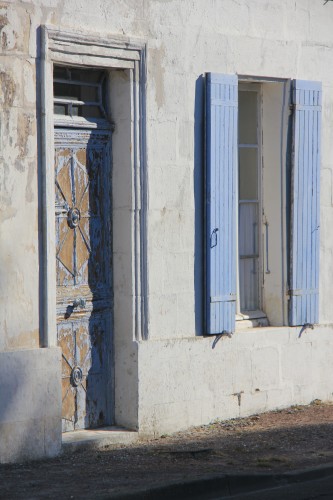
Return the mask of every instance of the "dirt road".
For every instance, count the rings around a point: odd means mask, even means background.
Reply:
[[[96,451],[83,451],[49,460],[38,461],[22,464],[0,466],[0,499],[39,499],[46,498],[59,499],[104,498],[121,492],[159,485],[166,482],[189,480],[236,471],[243,472],[288,471],[333,462],[333,405],[316,401],[310,405],[292,407],[281,411],[271,412],[246,418],[213,423],[169,436],[125,447],[107,448]]]

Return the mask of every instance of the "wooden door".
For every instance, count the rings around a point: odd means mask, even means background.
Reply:
[[[62,350],[62,407],[63,431],[98,427],[111,423],[111,365],[112,289],[111,264],[111,165],[110,156],[111,136],[109,132],[66,129],[55,129],[55,186],[57,309],[57,332],[58,344]]]

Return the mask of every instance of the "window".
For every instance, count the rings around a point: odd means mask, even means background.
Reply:
[[[239,83],[235,75],[206,74],[206,312],[206,333],[215,334],[235,331],[235,319],[257,319],[268,317],[271,324],[301,325],[318,322],[319,184],[321,88],[320,83],[296,80],[292,82],[292,91],[286,92],[290,85],[285,82]],[[287,148],[287,139],[292,135],[292,148]],[[292,118],[287,117],[291,102]]]
[[[237,313],[248,315],[257,315],[262,308],[261,285],[261,268],[262,258],[260,241],[262,205],[261,192],[261,135],[259,115],[260,95],[258,86],[252,84],[239,89],[238,98],[239,105],[238,120],[238,249],[239,301]]]
[[[54,66],[54,73],[53,87],[54,91],[54,114],[61,116],[68,116],[72,118],[82,117],[88,119],[103,119],[107,118],[105,100],[106,72],[102,70],[92,69],[70,68],[62,66]]]

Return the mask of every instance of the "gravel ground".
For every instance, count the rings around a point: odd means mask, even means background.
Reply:
[[[128,446],[107,447],[97,451],[82,451],[52,459],[12,465],[0,465],[0,499],[40,499],[45,498],[60,499],[97,499],[126,491],[155,486],[168,482],[196,479],[231,472],[280,472],[333,463],[333,405],[316,400],[311,405],[299,406],[240,419],[213,422],[208,425],[192,428],[187,431],[174,434]]]

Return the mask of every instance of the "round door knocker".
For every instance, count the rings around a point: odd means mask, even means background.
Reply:
[[[71,375],[71,384],[75,387],[76,387],[82,382],[83,376],[82,370],[79,366],[75,366],[72,370]]]
[[[79,222],[81,217],[80,212],[78,208],[74,207],[68,211],[67,217],[68,225],[72,228],[74,228],[78,226]]]

